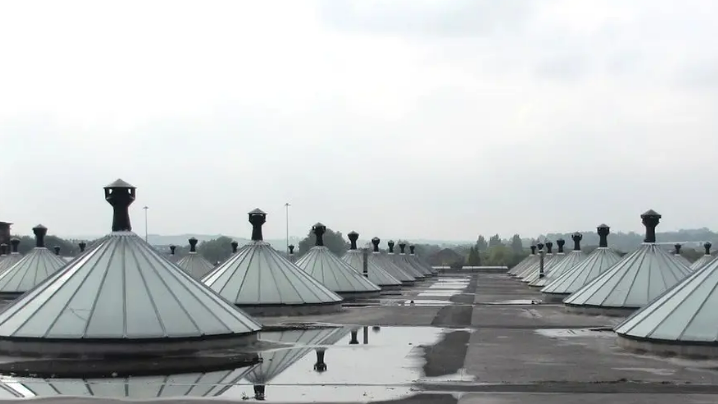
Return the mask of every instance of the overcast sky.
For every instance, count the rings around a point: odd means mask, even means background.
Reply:
[[[718,2],[711,0],[424,0],[84,1],[25,1],[0,2],[0,220],[15,222],[15,233],[28,233],[37,222],[59,235],[102,234],[109,231],[112,209],[104,202],[102,187],[119,177],[138,187],[132,214],[135,232],[144,233],[142,206],[149,206],[150,233],[251,234],[246,213],[258,206],[268,213],[265,238],[285,237],[285,203],[290,202],[290,233],[301,236],[318,220],[336,230],[386,238],[474,239],[478,233],[533,236],[542,232],[588,230],[605,221],[616,231],[642,230],[639,215],[650,207],[665,216],[659,230],[718,226],[715,156],[718,151]]]

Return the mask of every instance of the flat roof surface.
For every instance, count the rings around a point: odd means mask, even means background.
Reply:
[[[396,350],[391,344],[420,347],[421,339],[390,342],[389,336],[399,327],[408,327],[401,335],[420,335],[428,329],[442,329],[443,335],[439,342],[424,349],[417,366],[422,375],[393,383],[388,389],[410,388],[412,394],[391,402],[380,399],[374,402],[459,404],[480,403],[502,404],[525,403],[560,404],[637,403],[699,403],[718,402],[718,362],[663,358],[626,352],[617,346],[615,334],[606,329],[620,323],[621,318],[594,316],[566,313],[562,304],[540,304],[541,292],[530,289],[520,281],[499,273],[443,275],[402,291],[400,295],[382,297],[337,313],[317,316],[264,318],[260,321],[267,326],[283,323],[316,322],[347,325],[351,327],[369,326],[370,346],[352,348],[345,339],[327,349],[328,371],[319,378],[324,384],[296,386],[302,389],[326,389],[327,393],[317,402],[367,402],[357,391],[375,391],[377,382],[369,372],[362,371],[361,363],[345,363],[338,358],[357,348],[370,363],[372,348]],[[118,402],[114,400],[79,399],[60,397],[42,401],[59,403],[84,402]],[[277,401],[279,386],[267,385],[267,402],[308,402],[302,398],[295,401]],[[236,398],[215,397],[211,400],[193,399],[194,403],[205,402],[210,403],[247,402]],[[342,372],[357,376],[352,382],[334,382],[333,377]],[[315,360],[313,354],[306,357],[301,374],[312,374],[311,365]],[[391,366],[387,358],[375,357],[375,369]],[[294,381],[296,373],[287,373],[285,379]],[[382,331],[372,332],[373,326],[380,326]],[[362,340],[362,328],[357,339]],[[386,376],[376,375],[378,381]]]

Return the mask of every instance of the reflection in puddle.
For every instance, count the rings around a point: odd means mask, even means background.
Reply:
[[[276,343],[278,348],[260,353],[264,361],[260,364],[240,369],[203,373],[100,379],[44,379],[0,377],[0,399],[63,396],[86,396],[108,398],[147,399],[161,397],[220,397],[226,400],[255,400],[262,398],[269,402],[354,402],[376,400],[393,400],[412,394],[412,383],[421,378],[422,354],[421,345],[435,345],[441,338],[445,330],[431,327],[362,327],[358,328],[328,328],[260,333],[260,339]]]
[[[608,337],[613,338],[615,335],[612,330],[606,329],[584,328],[582,329],[538,329],[534,332],[546,337],[556,338],[579,337]]]

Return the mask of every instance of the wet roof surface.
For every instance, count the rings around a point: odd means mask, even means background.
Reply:
[[[611,329],[622,319],[566,313],[562,305],[539,304],[541,293],[506,275],[481,273],[472,275],[441,276],[401,291],[396,296],[383,296],[367,306],[349,308],[339,313],[311,316],[261,319],[267,327],[288,326],[299,323],[344,325],[343,332],[331,333],[324,342],[316,344],[317,338],[306,338],[301,342],[281,344],[260,353],[265,359],[282,351],[296,351],[301,356],[267,382],[264,393],[267,402],[375,402],[396,399],[398,403],[415,404],[494,404],[540,403],[561,404],[584,402],[588,404],[649,402],[658,404],[715,402],[718,397],[718,374],[716,362],[684,360],[626,353],[617,347]],[[198,401],[211,403],[256,401],[254,385],[247,380],[248,367],[233,371],[166,377],[145,378],[140,384],[122,379],[102,380],[90,384],[95,397],[127,397],[131,389],[134,397],[195,397]],[[62,391],[87,396],[87,382],[76,379]],[[324,360],[328,369],[324,372],[315,371],[318,350],[326,348]],[[281,332],[269,330],[260,334],[260,338],[278,343],[283,338]],[[23,389],[16,384],[11,389],[1,388],[0,398],[14,397],[13,389]],[[50,403],[75,403],[78,399],[57,397]],[[48,381],[23,379],[23,385],[36,383],[48,386]],[[420,294],[442,292],[446,295],[423,298]],[[42,391],[57,395],[56,390],[45,387]],[[4,376],[2,382],[20,382]],[[419,304],[430,300],[433,304]]]

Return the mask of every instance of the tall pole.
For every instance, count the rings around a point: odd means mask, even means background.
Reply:
[[[286,251],[288,255],[289,253],[289,207],[291,206],[289,203],[285,203],[286,215]]]
[[[143,208],[144,210],[145,228],[145,241],[148,242],[148,206],[144,206]]]

